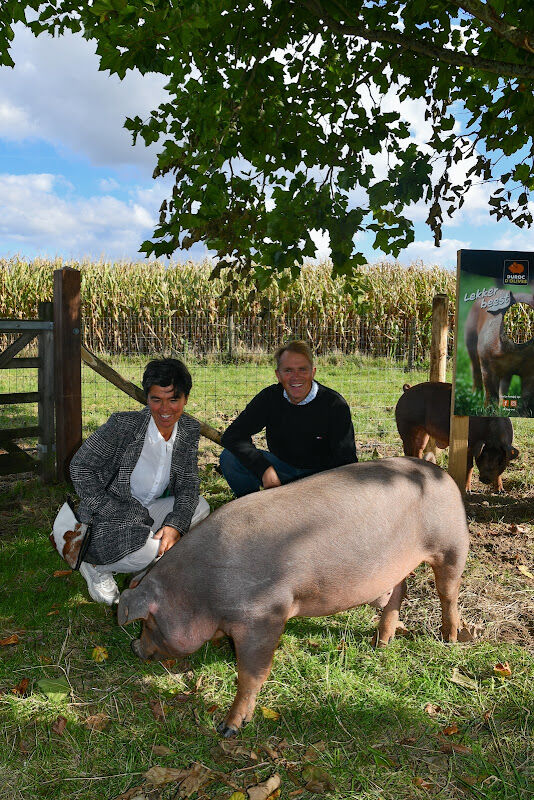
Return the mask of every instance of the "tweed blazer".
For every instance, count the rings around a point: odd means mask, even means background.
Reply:
[[[81,521],[92,524],[90,545],[84,559],[95,564],[112,563],[137,550],[145,544],[153,522],[146,508],[131,495],[130,477],[140,456],[151,415],[147,407],[140,411],[120,412],[112,414],[108,421],[87,439],[73,457],[70,467],[71,478],[80,500],[78,516]],[[163,522],[174,527],[182,534],[186,533],[199,500],[198,447],[200,428],[199,422],[184,414],[179,418],[171,460],[169,494],[174,497],[174,507]]]

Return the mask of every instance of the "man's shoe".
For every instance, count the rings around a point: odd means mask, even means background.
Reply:
[[[120,593],[116,583],[111,573],[101,573],[93,566],[87,562],[82,562],[80,566],[79,571],[86,581],[89,593],[93,600],[110,605],[112,605],[119,602]]]

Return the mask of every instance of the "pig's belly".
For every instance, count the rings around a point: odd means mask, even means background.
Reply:
[[[371,603],[382,595],[390,591],[408,575],[424,559],[418,556],[414,558],[407,558],[402,562],[382,570],[375,575],[358,576],[338,574],[335,584],[332,580],[319,581],[296,591],[289,617],[300,616],[308,617],[334,614],[367,603]]]

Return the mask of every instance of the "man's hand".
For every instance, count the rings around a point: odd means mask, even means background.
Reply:
[[[277,487],[282,485],[280,480],[273,466],[269,466],[263,474],[262,479],[262,484],[265,489]]]
[[[168,550],[181,538],[181,534],[173,526],[166,525],[161,528],[154,536],[153,538],[157,540],[161,540],[158,552],[158,557],[164,554]]]

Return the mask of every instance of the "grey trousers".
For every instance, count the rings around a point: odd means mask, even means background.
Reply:
[[[95,565],[98,572],[103,575],[111,573],[135,573],[144,569],[157,559],[160,541],[153,538],[162,526],[165,518],[172,509],[174,502],[174,497],[166,497],[155,500],[147,509],[154,521],[153,527],[144,546],[113,563],[102,565]],[[210,508],[206,500],[201,495],[191,522],[190,529],[210,514]]]

